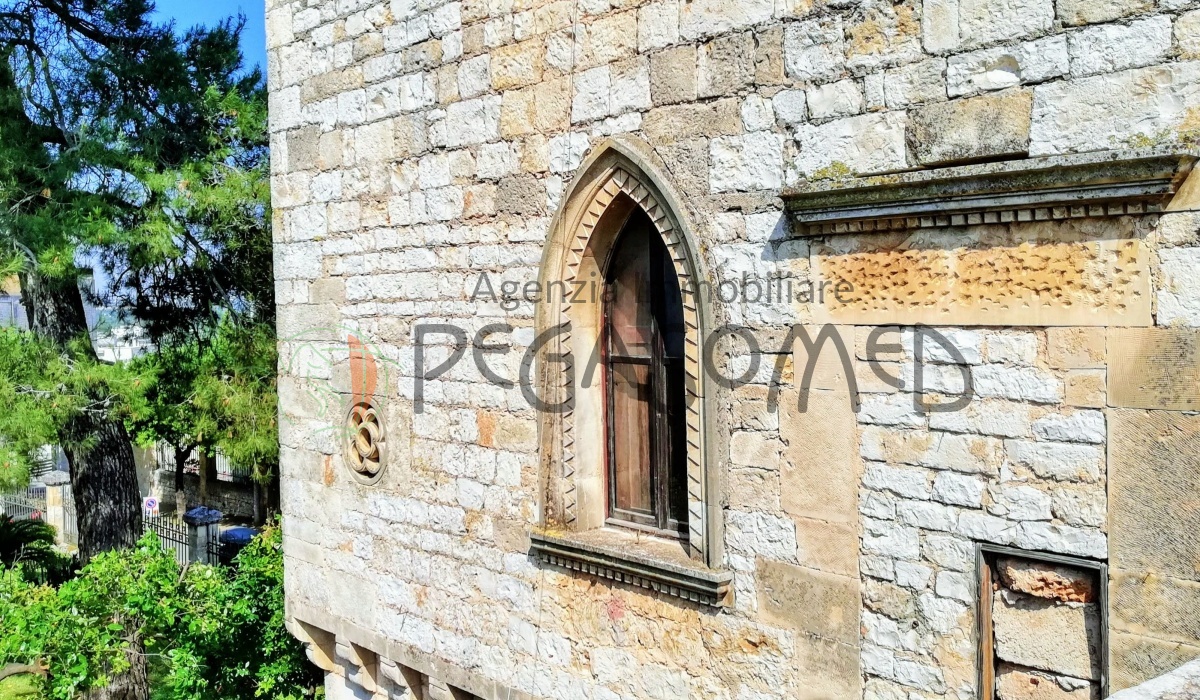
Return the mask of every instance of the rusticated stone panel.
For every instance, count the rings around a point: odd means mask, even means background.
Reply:
[[[1111,562],[1114,568],[1131,572],[1146,572],[1200,581],[1200,504],[1195,496],[1200,493],[1200,417],[1160,411],[1111,410],[1109,439]]]
[[[766,619],[823,639],[850,645],[858,645],[858,630],[861,602],[859,582],[854,578],[830,574],[760,558],[758,565],[760,581],[760,608]]]
[[[1200,608],[1200,506],[1195,495],[1200,492],[1200,417],[1165,411],[1111,410],[1109,441],[1110,465],[1110,532],[1112,573],[1110,607],[1113,629],[1125,634],[1114,635],[1112,656],[1114,689],[1132,686],[1166,672],[1200,654],[1200,628],[1196,621],[1196,610]]]
[[[1200,410],[1200,330],[1159,328],[1147,329],[1114,328],[1108,331],[1108,346],[1110,357],[1108,376],[1110,404],[1116,407],[1176,410]]]
[[[843,293],[827,295],[818,315],[835,323],[872,324],[993,325],[1141,326],[1151,324],[1150,278],[1146,247],[1133,233],[1133,225],[1127,218],[1110,221],[1090,220],[973,227],[925,233],[862,236],[813,247],[812,265],[824,283],[842,285]]]
[[[1139,635],[1113,632],[1110,649],[1111,659],[1111,690],[1117,691],[1135,686],[1148,680],[1156,678],[1200,657],[1200,646],[1195,646],[1162,641],[1149,637]]]

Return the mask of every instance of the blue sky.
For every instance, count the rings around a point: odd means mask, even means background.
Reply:
[[[210,26],[227,17],[237,15],[239,12],[247,17],[241,40],[243,52],[248,65],[258,65],[266,73],[265,0],[156,0],[156,13],[164,18],[175,19],[179,32],[199,24]]]

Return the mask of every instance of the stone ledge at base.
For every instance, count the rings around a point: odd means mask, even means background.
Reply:
[[[1135,687],[1127,689],[1110,696],[1109,700],[1195,700],[1200,697],[1200,659],[1184,665],[1172,672]]]
[[[346,680],[368,691],[361,681],[367,679],[375,685],[391,671],[405,668],[463,690],[483,700],[537,700],[534,696],[462,668],[433,654],[360,628],[341,617],[289,600],[286,605],[285,623],[289,632],[305,645],[309,661],[327,673],[344,674],[346,663],[357,667]],[[401,684],[411,684],[411,679],[395,678]]]
[[[1197,154],[1161,149],[1132,151],[1106,151],[943,168],[879,176],[814,182],[782,193],[786,208],[796,225],[796,234],[803,236],[940,227],[1144,214],[1162,212],[1193,170]]]
[[[685,557],[681,551],[676,555],[669,554],[670,543],[658,542],[613,528],[603,528],[580,533],[531,531],[531,554],[539,563],[627,584],[712,607],[726,606],[731,602],[733,576],[731,572],[711,570]]]

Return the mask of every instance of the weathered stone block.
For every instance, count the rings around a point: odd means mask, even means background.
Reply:
[[[1200,268],[1200,248],[1176,248],[1159,251],[1160,284],[1157,293],[1157,325],[1200,327],[1200,280],[1197,279],[1196,270]]]
[[[930,428],[955,432],[972,433],[1002,437],[1027,437],[1032,433],[1033,409],[1028,404],[1000,400],[996,401],[976,398],[964,409],[959,411],[930,413]]]
[[[945,503],[971,508],[979,508],[982,502],[983,483],[978,477],[948,472],[940,472],[935,479],[932,494],[932,499]]]
[[[612,115],[620,115],[630,111],[638,111],[651,107],[651,87],[648,60],[639,57],[615,63],[611,67],[611,88],[609,107]]]
[[[856,526],[798,517],[794,518],[796,525],[797,559],[801,566],[850,577],[857,577],[859,570],[859,534]]]
[[[818,178],[833,165],[838,164],[856,174],[867,174],[900,170],[907,167],[904,132],[906,118],[904,112],[889,112],[845,118],[819,125],[803,124],[796,129],[796,137],[799,153],[794,165],[805,177]]]
[[[1142,13],[1153,9],[1154,3],[1150,0],[1057,0],[1057,16],[1064,24],[1073,25],[1107,22],[1127,16]]]
[[[1050,367],[1062,369],[1098,369],[1106,366],[1107,355],[1105,330],[1101,328],[1089,327],[1072,328],[1066,327],[1053,327],[1046,330]]]
[[[645,5],[638,10],[638,48],[641,53],[665,47],[677,43],[679,38],[680,1],[676,0],[665,0]]]
[[[1013,464],[1027,468],[1039,477],[1064,481],[1082,481],[1093,482],[1101,478],[1104,471],[1104,459],[1102,450],[1096,446],[1046,442],[1035,442],[1020,440],[1010,440],[1005,443],[1007,456]]]
[[[546,42],[535,39],[493,49],[491,55],[492,90],[507,90],[537,83],[545,66]]]
[[[845,52],[843,28],[840,14],[825,18],[808,20],[788,25],[784,37],[784,61],[788,75],[801,81],[824,82],[840,78],[845,68]]]
[[[602,17],[580,27],[575,49],[576,67],[582,69],[600,65],[631,56],[636,53],[638,40],[637,21],[637,12],[631,10]]]
[[[908,126],[907,139],[914,158],[924,166],[990,157],[1025,155],[1029,149],[1033,94],[1026,90],[1014,90],[1001,93],[924,106],[911,112]]]
[[[1200,62],[1185,62],[1125,71],[1120,73],[1044,85],[1035,88],[1030,150],[1032,156],[1110,148],[1138,137],[1152,139],[1180,128],[1192,110],[1200,106]]]
[[[650,141],[657,144],[665,144],[701,137],[713,137],[738,133],[742,130],[739,106],[734,100],[721,100],[716,102],[693,104],[685,104],[654,108],[647,113],[643,120],[642,129]]]
[[[346,69],[316,75],[302,84],[301,98],[304,103],[315,102],[347,93],[362,86],[364,82],[361,67],[354,66]]]
[[[433,145],[453,148],[487,142],[498,137],[500,132],[501,96],[491,95],[452,104],[446,109],[444,119],[430,123],[430,140]]]
[[[1148,572],[1200,581],[1200,562],[1195,555],[1200,549],[1200,506],[1193,495],[1200,492],[1200,417],[1157,411],[1113,410],[1109,412],[1110,429],[1109,452],[1109,478],[1110,560],[1113,568],[1131,572]]]
[[[1067,405],[1079,407],[1102,408],[1107,405],[1107,373],[1104,369],[1097,370],[1071,370],[1066,373],[1065,382],[1065,401]]]
[[[813,119],[827,119],[858,114],[862,112],[864,104],[862,91],[855,80],[848,79],[812,88],[808,91],[807,100],[808,109]]]
[[[846,394],[842,392],[815,391],[810,394],[807,413],[800,413],[798,409],[799,394],[789,389],[780,393],[780,432],[786,444],[782,469],[782,508],[791,515],[847,524],[857,521],[858,479],[861,468],[857,448],[857,433],[855,420]]]
[[[610,115],[609,101],[611,90],[611,70],[609,66],[605,65],[585,71],[574,76],[574,93],[572,101],[571,118],[572,123],[585,122]]]
[[[1159,241],[1163,247],[1186,246],[1196,245],[1200,230],[1200,214],[1187,210],[1167,213],[1160,216],[1156,233]],[[1198,22],[1197,30],[1200,30],[1200,22]]]
[[[1200,646],[1182,644],[1164,641],[1141,635],[1114,631],[1110,637],[1111,690],[1116,691],[1132,687],[1158,677],[1200,657]]]
[[[532,175],[515,175],[503,179],[499,182],[496,198],[497,207],[501,212],[520,215],[537,215],[544,212],[546,205],[546,190],[540,181]]]
[[[1174,28],[1174,38],[1180,54],[1180,58],[1187,60],[1200,58],[1200,11],[1193,11],[1182,15],[1176,20]]]
[[[697,77],[697,92],[699,97],[711,97],[732,95],[753,82],[755,71],[755,59],[756,47],[753,33],[748,32],[729,36],[724,36],[702,45],[698,48]]]
[[[673,164],[672,171],[676,184],[684,193],[694,196],[709,194],[709,141],[705,138],[695,138],[667,145],[656,148],[664,160]]]
[[[1111,624],[1114,629],[1130,633],[1147,635],[1161,640],[1185,644],[1195,644],[1200,638],[1200,620],[1194,612],[1200,608],[1200,583],[1147,573],[1141,570],[1131,571],[1114,568],[1111,573],[1109,599]]]
[[[1039,368],[1009,367],[993,365],[986,365],[978,368],[973,374],[974,388],[978,396],[1041,403],[1055,403],[1060,400],[1062,393],[1062,386],[1055,374]]]
[[[729,192],[779,188],[782,184],[783,174],[783,136],[769,132],[756,132],[739,137],[734,136],[714,138],[710,143],[711,168],[710,187],[713,192]]]
[[[1069,49],[1072,75],[1079,76],[1107,73],[1150,65],[1163,62],[1172,49],[1172,29],[1170,17],[1158,16],[1133,22],[1128,25],[1108,24],[1074,32],[1069,35]]]
[[[695,46],[682,46],[653,54],[650,58],[650,83],[652,100],[655,105],[661,105],[696,100],[697,92],[696,71],[697,65]]]
[[[886,106],[886,96],[885,75],[881,71],[864,76],[863,87],[866,107],[868,111],[878,111],[883,110]]]
[[[934,58],[887,71],[885,77],[885,96],[886,104],[889,109],[897,109],[916,104],[946,101],[947,97],[946,76],[946,60],[941,58]]]
[[[768,470],[749,468],[743,469],[737,468],[728,470],[723,492],[730,508],[745,510],[762,509],[780,509],[780,474],[778,470]]]
[[[679,22],[679,34],[686,41],[721,34],[760,23],[770,19],[774,10],[774,0],[694,0],[683,4]]]
[[[858,644],[861,603],[860,584],[856,578],[825,573],[792,565],[759,558],[755,567],[759,591],[759,609],[765,619],[824,639],[854,646]]]
[[[1054,0],[1017,0],[1000,3],[990,0],[958,0],[959,35],[964,45],[973,47],[982,46],[1004,40],[1035,37],[1050,31],[1054,20]]]
[[[930,53],[942,53],[950,51],[958,47],[959,43],[959,0],[923,0],[922,21],[923,40],[926,51]]]
[[[861,696],[862,672],[860,666],[860,652],[858,644],[847,644],[814,637],[801,636],[796,638],[796,656],[794,661],[797,672],[797,687],[792,696],[796,700],[858,700]]]
[[[525,89],[504,92],[501,108],[501,134],[506,138],[534,133],[550,133],[564,129],[569,123],[571,107],[571,100],[569,78],[565,77],[546,81]],[[607,97],[604,107],[607,111]]]
[[[803,90],[783,90],[775,95],[772,100],[773,108],[778,119],[788,124],[796,124],[805,120],[807,116],[806,95]]]
[[[1070,413],[1050,413],[1036,420],[1032,425],[1034,434],[1039,440],[1101,444],[1105,441],[1105,421],[1102,411],[1075,411]]]
[[[754,82],[760,86],[783,84],[786,80],[786,68],[784,62],[783,46],[784,32],[782,26],[774,26],[758,31],[755,35],[756,46]]]
[[[1154,408],[1172,410],[1200,410],[1200,330],[1181,328],[1111,328],[1108,337],[1109,368],[1108,373],[1110,405],[1129,408]]]
[[[996,654],[1000,659],[1016,664],[1082,679],[1097,680],[1100,676],[1100,613],[1097,604],[1056,603],[1002,589],[994,598],[992,619]]]
[[[1098,700],[1098,686],[1088,683],[1080,683],[1078,679],[1057,678],[1053,675],[1002,664],[996,675],[996,700]]]
[[[1058,35],[1010,46],[1004,46],[953,56],[947,60],[947,86],[949,95],[953,97],[1041,82],[1068,74],[1070,67],[1067,36]]]
[[[771,102],[756,94],[752,94],[742,102],[741,109],[742,125],[746,131],[758,131],[770,129],[775,125],[775,119],[773,107]],[[756,241],[752,237],[750,241]]]
[[[992,493],[992,502],[988,507],[988,512],[994,515],[1002,516],[1011,521],[1048,521],[1052,519],[1052,500],[1050,495],[1031,486],[1017,485],[1007,485],[1003,486],[994,486],[988,490]]]
[[[1086,603],[1096,602],[1097,596],[1095,575],[1087,572],[1072,568],[1023,559],[1002,558],[996,561],[996,570],[1005,586],[1014,591],[1059,602]]]

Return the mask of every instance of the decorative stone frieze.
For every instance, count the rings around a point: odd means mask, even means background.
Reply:
[[[1198,158],[1197,154],[1166,151],[1112,151],[955,167],[857,179],[819,181],[783,192],[786,208],[795,222],[797,236],[1056,220],[1072,218],[1119,216],[1161,212],[1189,176]]]

